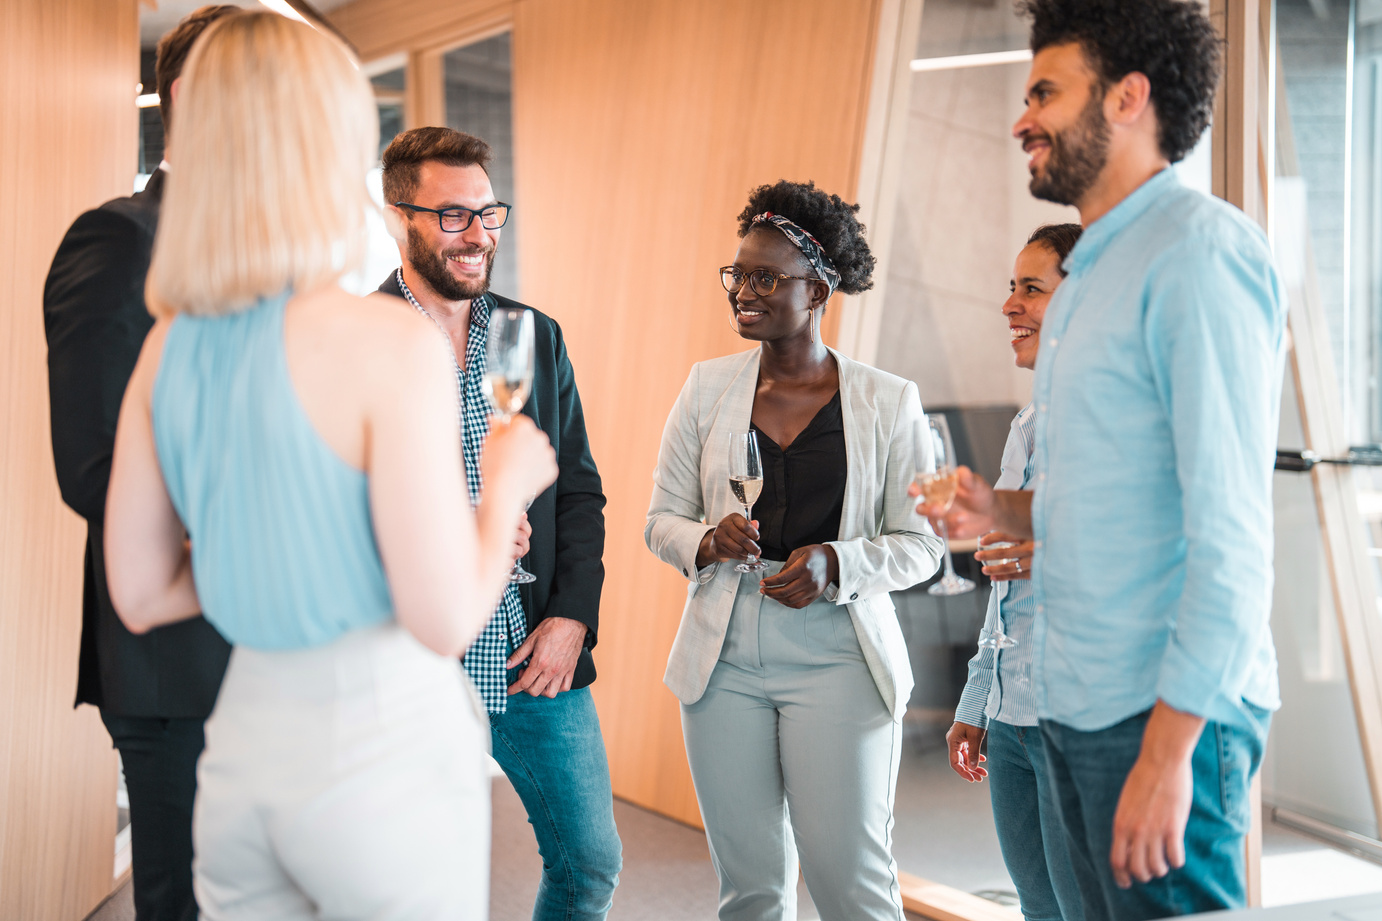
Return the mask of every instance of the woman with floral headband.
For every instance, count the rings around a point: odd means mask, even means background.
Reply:
[[[914,473],[913,428],[924,421],[915,384],[841,356],[822,342],[820,319],[833,292],[858,293],[870,287],[874,263],[853,206],[808,184],[784,182],[756,189],[739,219],[742,241],[733,263],[720,270],[735,330],[757,348],[695,365],[665,425],[645,535],[649,548],[688,580],[688,598],[664,679],[680,700],[687,753],[720,887],[720,919],[795,919],[797,861],[823,921],[903,918],[897,873],[891,853],[892,810],[901,746],[901,719],[913,683],[905,646],[889,594],[927,579],[937,569],[942,543],[913,512],[906,491]],[[729,483],[732,435],[753,432],[762,457],[763,485],[750,521]],[[737,572],[736,563],[760,559],[768,565],[759,572]]]

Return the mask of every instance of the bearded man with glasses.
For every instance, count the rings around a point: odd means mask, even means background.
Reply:
[[[560,473],[555,485],[536,497],[515,541],[514,556],[537,578],[529,584],[510,584],[488,626],[463,658],[463,666],[482,696],[492,729],[492,752],[521,797],[536,835],[544,869],[533,913],[534,921],[600,921],[608,913],[621,866],[621,846],[614,821],[608,763],[589,686],[596,677],[590,650],[596,644],[603,566],[605,497],[589,445],[574,375],[558,323],[534,309],[535,355],[532,395],[522,410],[546,433],[558,455]],[[479,458],[489,426],[490,406],[482,390],[488,323],[492,310],[525,306],[488,291],[494,258],[511,206],[496,199],[487,170],[492,148],[478,137],[441,127],[425,127],[398,134],[382,155],[386,222],[399,247],[403,263],[378,289],[403,299],[438,325],[454,355],[461,404],[463,453],[472,502],[480,500]]]

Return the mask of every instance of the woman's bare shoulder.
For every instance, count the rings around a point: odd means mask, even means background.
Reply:
[[[300,298],[297,306],[303,316],[325,339],[351,356],[367,360],[370,365],[404,363],[414,360],[419,350],[436,350],[439,334],[437,329],[402,300],[388,295],[375,293],[362,297],[332,287]]]

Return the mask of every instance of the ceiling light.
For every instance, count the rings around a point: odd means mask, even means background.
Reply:
[[[313,25],[305,18],[285,0],[258,0],[261,4],[276,13],[311,26]]]
[[[914,72],[933,71],[1026,62],[1031,60],[1033,56],[1031,51],[1027,49],[915,59],[910,62],[910,69]]]

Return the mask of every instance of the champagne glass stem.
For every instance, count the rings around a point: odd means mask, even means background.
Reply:
[[[949,544],[948,531],[947,525],[942,519],[940,522],[940,536],[942,539],[944,547],[944,557],[945,579],[955,579],[955,574],[953,564],[953,559]]]
[[[751,525],[752,520],[751,515],[751,506],[745,505],[745,520]],[[756,555],[749,553],[746,562],[751,563],[755,563],[757,559]]]

